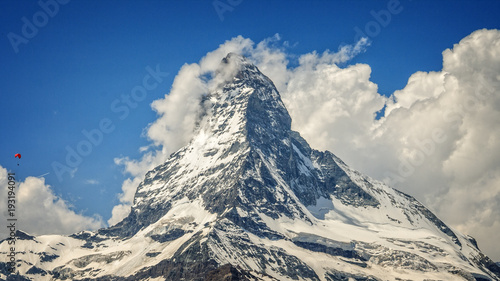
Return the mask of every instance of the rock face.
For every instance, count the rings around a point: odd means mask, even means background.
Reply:
[[[203,97],[194,137],[189,144],[175,153],[163,164],[150,171],[138,188],[130,215],[117,225],[94,232],[83,232],[69,236],[49,235],[35,237],[24,234],[18,242],[18,275],[8,275],[6,263],[0,263],[0,278],[11,280],[408,280],[500,280],[500,267],[479,251],[474,239],[454,231],[415,199],[351,169],[331,152],[313,150],[298,133],[291,130],[291,119],[273,83],[242,56],[230,53],[222,61],[216,78],[221,81],[217,89]],[[2,255],[8,251],[7,241],[0,244]]]

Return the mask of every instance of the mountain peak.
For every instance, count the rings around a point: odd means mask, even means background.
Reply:
[[[246,69],[254,70],[253,73],[256,73],[256,67],[244,56],[236,53],[230,52],[222,59],[216,71],[216,74],[219,75],[222,73],[227,78],[232,78],[238,74],[238,72],[243,71]]]
[[[244,117],[239,124],[245,125],[247,129],[255,125],[259,126],[268,125],[268,129],[277,129],[283,131],[289,131],[291,127],[291,118],[273,82],[266,76],[253,64],[243,56],[235,53],[229,53],[222,60],[218,70],[218,75],[223,77],[216,90],[204,97],[203,103],[203,108],[216,117],[222,119],[232,118],[235,113],[241,113]],[[278,132],[269,132],[269,134],[274,134]]]
[[[222,63],[227,63],[225,64],[233,63],[241,65],[251,65],[251,64],[245,56],[233,52],[229,52],[222,60]]]
[[[244,56],[239,54],[230,52],[222,60],[214,74],[216,74],[215,79],[216,84],[223,84],[235,79],[241,80],[246,81],[244,80],[250,81],[256,79],[262,78],[267,83],[274,84],[269,78],[262,74],[258,68]]]

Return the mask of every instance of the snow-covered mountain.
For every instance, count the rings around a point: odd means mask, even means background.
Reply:
[[[0,280],[271,280],[500,280],[500,268],[479,250],[473,238],[454,231],[414,198],[387,186],[352,169],[331,153],[313,150],[298,133],[291,130],[291,119],[272,81],[243,57],[230,53],[222,61],[216,78],[221,82],[214,91],[203,97],[194,137],[189,144],[173,154],[165,163],[148,172],[137,190],[131,214],[115,226],[94,232],[83,232],[68,236],[54,235],[32,236],[19,231],[17,240],[18,275],[8,275],[6,262],[0,263]],[[8,240],[0,244],[0,254],[6,256],[9,250]]]

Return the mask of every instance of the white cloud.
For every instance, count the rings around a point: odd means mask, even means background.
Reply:
[[[91,185],[95,185],[99,184],[99,181],[94,179],[89,179],[85,181],[85,183]]]
[[[16,190],[16,216],[17,220],[16,225],[18,229],[26,231],[32,234],[69,234],[88,229],[97,229],[104,226],[101,218],[97,216],[93,217],[88,217],[74,212],[67,202],[53,194],[50,186],[45,184],[45,179],[37,177],[27,177],[24,182],[18,182]],[[0,166],[0,186],[7,186],[7,170]],[[0,204],[0,210],[5,220],[8,216],[6,204]],[[1,202],[7,202],[7,193],[3,191],[0,195]],[[0,236],[5,237],[9,234],[2,228],[0,231]]]
[[[119,205],[113,211],[113,217],[108,223],[116,223],[129,212],[136,188],[146,171],[166,160],[168,155],[187,143],[191,137],[198,108],[198,98],[212,86],[208,79],[224,56],[230,52],[243,53],[274,81],[293,119],[292,127],[300,132],[314,148],[331,150],[351,166],[375,178],[388,180],[395,187],[414,196],[428,206],[453,227],[478,238],[479,245],[495,259],[500,259],[500,246],[496,242],[496,233],[500,232],[500,124],[500,51],[500,32],[496,30],[479,30],[468,36],[451,49],[443,51],[443,70],[436,72],[417,72],[410,77],[405,88],[395,92],[390,99],[379,95],[377,85],[370,81],[371,67],[365,64],[338,66],[366,49],[367,42],[361,39],[355,46],[345,46],[337,52],[310,53],[299,56],[296,67],[289,67],[290,56],[282,46],[278,35],[257,44],[240,36],[226,42],[197,62],[184,65],[176,77],[170,93],[151,105],[160,117],[147,128],[147,136],[159,150],[147,153],[141,160],[118,159],[116,163],[124,165],[131,178],[124,183]],[[381,120],[374,120],[376,112],[387,104],[385,115]]]
[[[117,205],[113,207],[112,212],[112,217],[107,221],[109,226],[112,226],[116,224],[122,220],[126,217],[127,217],[131,210],[131,202],[126,202]],[[135,186],[134,193],[137,188],[137,186]]]
[[[375,112],[382,108],[386,99],[377,93],[377,85],[369,81],[371,70],[369,66],[362,64],[357,64],[340,69],[335,63],[323,63],[322,57],[310,57],[306,59],[301,58],[301,64],[292,71],[286,90],[282,95],[284,101],[292,117],[292,127],[305,136],[312,146],[318,149],[325,149],[333,147],[354,146],[360,146],[374,123]]]
[[[423,72],[419,71],[411,75],[405,88],[394,92],[393,97],[387,104],[387,107],[385,113],[386,117],[394,109],[403,107],[407,109],[416,102],[430,99],[438,97],[445,90],[444,87],[445,72]]]

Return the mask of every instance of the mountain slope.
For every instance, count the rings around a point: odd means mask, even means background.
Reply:
[[[480,252],[474,239],[455,232],[415,199],[353,170],[331,153],[313,150],[298,133],[291,130],[291,119],[273,83],[242,56],[230,54],[223,60],[215,78],[219,83],[215,90],[203,98],[194,138],[190,143],[175,153],[163,164],[148,172],[137,190],[130,215],[115,226],[95,232],[83,232],[69,236],[49,235],[34,237],[19,233],[24,239],[18,241],[19,274],[32,280],[346,280],[500,280],[500,268]],[[0,264],[0,277],[6,278],[5,264]],[[8,251],[7,240],[0,244],[2,254]]]

